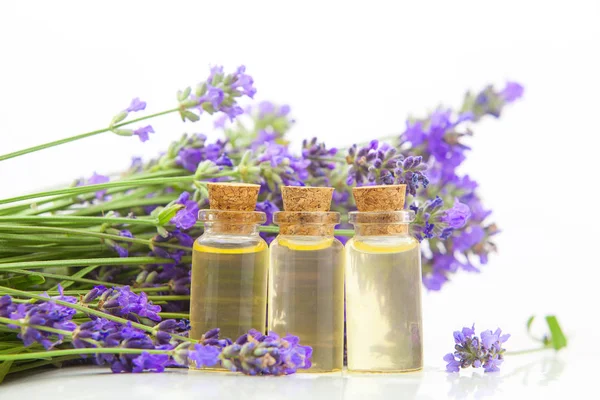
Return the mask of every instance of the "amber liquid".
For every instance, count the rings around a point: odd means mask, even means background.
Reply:
[[[299,336],[301,344],[313,347],[312,366],[309,370],[300,370],[297,372],[327,372],[340,371],[343,366],[343,346],[344,270],[343,263],[344,258],[343,245],[335,239],[296,238],[284,239],[280,237],[271,244],[271,265],[269,283],[269,329],[281,335],[289,333]]]
[[[268,254],[266,243],[260,238],[260,242],[254,242],[247,246],[243,246],[220,243],[214,243],[208,246],[195,242],[193,252],[191,286],[190,317],[191,329],[189,338],[198,339],[207,331],[214,328],[220,328],[220,337],[235,340],[252,328],[263,332],[266,326],[266,317]]]
[[[422,354],[421,283],[420,249],[416,240],[408,236],[397,240],[362,242],[353,239],[346,244],[348,261],[346,268],[347,348],[348,370],[359,372],[404,372],[421,369],[423,364]]]

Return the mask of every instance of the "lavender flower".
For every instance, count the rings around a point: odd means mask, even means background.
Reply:
[[[335,170],[337,163],[331,159],[337,154],[337,148],[331,148],[328,149],[324,143],[318,143],[318,139],[314,136],[310,141],[304,140],[302,146],[302,154],[303,158],[310,161],[310,163],[307,168],[310,174],[314,177],[322,177],[326,175],[328,171]]]
[[[163,258],[170,258],[177,264],[181,262],[181,257],[186,254],[185,250],[178,249],[164,248],[156,245],[155,243],[165,243],[178,244],[182,246],[191,248],[193,243],[193,238],[187,234],[175,228],[174,230],[167,232],[167,236],[156,235],[151,239],[152,243],[150,247],[152,251],[151,255]]]
[[[263,183],[273,191],[278,185],[299,186],[304,186],[304,181],[309,177],[308,168],[310,161],[291,154],[286,146],[268,142],[261,154],[259,154],[257,160],[261,165],[261,174],[264,181]]]
[[[131,247],[131,243],[127,241],[125,247],[113,241],[111,241],[111,247],[118,253],[120,257],[128,257],[129,253],[129,248]],[[120,236],[129,238],[133,238],[133,237],[132,233],[128,230],[122,230],[118,232],[119,237]]]
[[[442,358],[447,362],[446,368],[448,372],[459,372],[460,368],[467,368],[471,366],[475,368],[483,367],[485,372],[494,372],[499,371],[499,367],[503,361],[503,355],[506,349],[502,348],[502,343],[506,342],[510,336],[509,334],[503,335],[499,327],[494,333],[490,330],[481,332],[481,339],[475,335],[474,326],[470,328],[466,327],[459,331],[454,331],[455,348],[455,352],[447,354]]]
[[[76,326],[71,320],[76,311],[69,307],[57,304],[51,301],[43,301],[32,304],[22,303],[18,304],[13,302],[11,296],[3,296],[0,300],[0,316],[17,321],[24,325],[8,325],[9,328],[20,330],[17,337],[20,338],[25,346],[30,346],[35,343],[39,343],[47,350],[61,343],[63,338],[60,334],[56,334],[37,329],[36,326],[43,326],[68,331],[73,331]],[[73,303],[77,302],[76,298],[63,295],[62,287],[59,286],[60,295],[55,297],[49,298]],[[52,336],[56,336],[56,341],[51,340]]]
[[[195,121],[199,120],[199,116],[191,111],[190,108],[198,109],[198,113],[207,112],[210,114],[221,112],[227,115],[232,120],[237,116],[243,113],[243,109],[237,104],[236,99],[245,96],[252,98],[256,92],[256,90],[253,85],[253,80],[251,76],[247,74],[244,66],[240,66],[234,73],[226,75],[225,74],[222,66],[216,66],[211,68],[210,74],[207,80],[197,86],[193,94],[191,88],[187,88],[183,91],[179,92],[178,98],[182,107],[180,113],[183,120],[187,120]]]
[[[144,110],[146,107],[146,102],[142,101],[138,98],[133,98],[130,105],[125,111],[128,112],[136,112]]]
[[[415,219],[412,225],[413,234],[420,241],[424,239],[430,239],[436,237],[444,239],[448,238],[454,229],[443,219],[448,220],[448,210],[442,210],[443,205],[443,201],[438,195],[434,199],[426,201],[422,206],[419,206],[414,203],[409,206],[410,209],[415,212]]]
[[[347,185],[355,184],[359,186],[366,185],[370,185],[407,184],[407,194],[416,195],[416,191],[420,186],[427,187],[429,180],[422,172],[428,168],[423,162],[421,157],[405,157],[399,153],[397,149],[386,143],[381,144],[376,140],[372,140],[369,145],[359,149],[357,145],[353,145],[349,150],[346,159],[347,163],[351,165],[348,171]]]
[[[141,142],[145,142],[145,141],[149,140],[149,133],[156,133],[151,125],[148,125],[144,127],[141,127],[133,131],[133,134],[138,136]]]
[[[469,207],[465,204],[460,203],[459,199],[455,199],[454,205],[451,209],[445,210],[442,212],[439,218],[440,222],[447,224],[450,228],[457,229],[462,228],[466,223],[471,214]]]
[[[307,369],[311,367],[312,348],[300,345],[298,337],[289,335],[282,338],[273,332],[266,336],[255,330],[251,330],[245,335],[240,336],[234,343],[224,348],[221,354],[221,364],[232,371],[239,371],[249,375],[281,375],[294,373],[298,369]]]
[[[101,175],[94,172],[92,176],[86,180],[78,182],[77,186],[90,185],[100,184],[109,182],[111,179],[107,176]],[[108,190],[104,189],[96,192],[95,195],[96,199],[99,200],[103,199],[107,191]]]
[[[193,363],[194,367],[199,368],[205,366],[213,366],[219,363],[219,358],[221,351],[216,347],[208,345],[196,344],[193,351],[189,351],[188,357]]]
[[[183,192],[175,203],[178,204],[183,205],[183,208],[178,211],[175,216],[171,219],[171,223],[175,225],[178,229],[190,229],[196,224],[198,216],[199,206],[197,202],[190,199],[190,193],[186,192]]]
[[[206,144],[206,136],[202,134],[195,134],[185,140],[185,142],[179,151],[175,160],[177,164],[182,166],[189,171],[196,172],[197,169],[200,163],[207,160],[214,162],[217,166],[233,166],[232,162],[225,151],[225,142],[218,141],[213,144]]]
[[[154,321],[162,320],[158,314],[161,310],[161,306],[154,305],[148,300],[147,295],[143,292],[136,294],[132,292],[128,285],[123,287],[115,287],[104,290],[101,294],[99,290],[95,294],[100,294],[98,306],[98,310],[114,315],[129,319],[135,322],[139,322],[139,317],[144,317]],[[103,287],[95,287],[99,289]]]
[[[505,88],[498,95],[507,103],[512,102],[522,97],[524,90],[523,86],[515,82],[507,82]]]

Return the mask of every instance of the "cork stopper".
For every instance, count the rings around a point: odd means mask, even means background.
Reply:
[[[405,201],[406,185],[385,185],[357,187],[353,188],[353,194],[358,211],[359,212],[351,213],[351,220],[355,225],[355,229],[357,234],[368,236],[403,234],[408,233],[409,212],[403,211]]]
[[[209,204],[210,210],[206,211],[201,211],[199,215],[200,220],[206,223],[210,223],[215,232],[234,234],[249,234],[253,232],[256,224],[260,224],[265,222],[265,213],[255,211],[260,185],[240,183],[232,183],[208,182]]]
[[[320,211],[329,211],[330,209],[334,188],[326,187],[314,187],[292,186],[284,186],[281,188],[283,203],[283,207],[285,211],[307,211],[311,212]]]
[[[260,185],[240,183],[218,183],[208,182],[209,203],[210,209],[218,210],[237,211],[254,211],[256,206]]]
[[[364,212],[383,211],[396,211],[404,209],[406,185],[402,184],[403,185],[381,185],[375,186],[353,187],[353,194],[358,211]]]
[[[280,226],[280,234],[284,235],[307,236],[333,236],[334,229],[335,225],[339,223],[340,219],[339,213],[329,211],[331,206],[332,197],[334,189],[329,187],[313,187],[285,186],[282,189],[283,207],[285,211],[275,213],[274,218],[274,222]]]

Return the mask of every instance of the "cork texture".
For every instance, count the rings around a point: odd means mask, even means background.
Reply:
[[[385,185],[357,187],[353,188],[353,194],[358,211],[365,214],[357,216],[355,228],[356,233],[360,235],[369,236],[404,234],[408,233],[408,223],[400,220],[400,215],[393,212],[403,210],[405,201],[406,185]]]
[[[340,215],[336,212],[309,212],[287,211],[275,213],[274,222],[280,226],[280,234],[285,235],[308,236],[333,236],[335,227],[340,221]]]
[[[256,206],[260,185],[239,183],[218,183],[208,182],[209,203],[210,209],[217,210],[240,211],[254,211]]]
[[[332,197],[334,189],[329,187],[311,187],[289,186],[284,186],[280,189],[282,190],[283,207],[285,211],[310,211],[314,212],[319,211],[329,211],[331,205]]]
[[[406,185],[381,185],[377,186],[353,187],[353,194],[357,208],[360,212],[387,211],[396,211],[404,209]]]

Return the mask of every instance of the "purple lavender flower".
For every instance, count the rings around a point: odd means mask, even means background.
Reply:
[[[504,101],[508,103],[512,102],[522,97],[524,90],[523,86],[515,82],[507,82],[505,87],[499,94]]]
[[[133,364],[131,372],[137,373],[142,372],[145,370],[156,372],[163,372],[165,368],[169,361],[169,356],[166,354],[151,354],[144,352],[137,357],[133,358],[131,362]]]
[[[198,218],[199,206],[197,202],[190,199],[191,194],[187,192],[183,192],[175,203],[185,206],[177,212],[170,222],[180,229],[189,229],[193,227],[196,223]]]
[[[246,67],[242,65],[236,71],[232,80],[231,88],[236,91],[243,95],[253,98],[256,92],[256,90],[253,85],[254,81],[250,75],[246,74]]]
[[[129,106],[125,111],[128,112],[136,112],[144,110],[146,107],[146,102],[142,101],[138,98],[134,98]]]
[[[314,136],[310,141],[304,140],[303,143],[302,155],[305,159],[311,161],[307,168],[312,177],[321,177],[325,176],[327,172],[335,169],[337,164],[332,159],[337,153],[337,148],[327,148],[325,143],[318,143],[318,139]]]
[[[443,201],[438,195],[434,199],[428,200],[421,206],[419,206],[414,203],[409,206],[410,209],[415,212],[415,220],[411,225],[414,236],[420,241],[424,239],[430,239],[436,237],[444,239],[449,237],[453,230],[447,223],[441,220],[441,215],[443,215],[446,210],[442,210],[443,205]]]
[[[191,112],[189,108],[196,108],[200,114],[205,111],[211,114],[221,112],[227,115],[232,120],[237,116],[243,113],[243,109],[236,103],[236,99],[243,96],[253,97],[257,90],[253,86],[253,80],[250,75],[246,74],[244,66],[240,66],[234,73],[225,75],[222,66],[215,66],[211,68],[210,75],[206,81],[198,85],[193,95],[189,88],[185,91],[180,93],[179,100],[182,106],[181,114],[182,118],[197,121],[199,116]]]
[[[141,142],[145,142],[145,141],[149,140],[149,133],[156,133],[151,125],[148,125],[144,127],[141,127],[133,131],[133,134],[138,136]]]
[[[256,211],[260,211],[265,213],[266,215],[266,221],[265,225],[269,225],[272,224],[273,220],[273,216],[275,212],[280,211],[279,207],[272,202],[268,200],[265,200],[261,202],[257,202],[256,207]]]
[[[101,175],[94,172],[92,176],[86,180],[85,181],[84,183],[79,183],[78,186],[87,185],[92,185],[106,183],[110,181],[110,178],[107,176]],[[103,199],[107,191],[108,190],[104,189],[96,192],[95,196],[97,200]]]
[[[493,332],[489,330],[481,332],[481,339],[475,335],[474,325],[472,328],[465,327],[460,331],[454,331],[455,349],[454,353],[446,354],[443,358],[447,363],[446,368],[448,372],[459,372],[459,368],[467,368],[471,366],[475,368],[483,367],[485,372],[494,372],[499,371],[499,367],[503,360],[503,355],[505,351],[502,347],[502,343],[507,341],[510,335],[502,335],[500,328]]]
[[[131,246],[131,242],[126,242],[126,243],[125,247],[119,244],[115,243],[112,244],[112,248],[118,253],[120,257],[128,257],[129,253],[129,250],[128,250]],[[132,233],[128,230],[123,230],[119,231],[119,236],[130,238],[134,238],[133,237]]]
[[[232,371],[239,371],[249,375],[275,375],[292,374],[298,369],[306,369],[311,367],[312,348],[300,345],[297,337],[290,335],[281,338],[272,331],[266,336],[252,329],[248,334],[243,335],[232,344],[222,349],[221,364]]]
[[[151,240],[152,242],[150,246],[151,250],[152,250],[151,255],[163,258],[169,258],[173,260],[175,264],[180,263],[182,256],[186,254],[186,250],[165,248],[158,246],[154,243],[165,243],[178,244],[182,246],[189,247],[191,252],[193,242],[193,238],[187,234],[175,228],[174,230],[170,231],[166,237],[159,235],[155,235]]]
[[[189,351],[188,357],[193,363],[194,367],[199,368],[205,366],[214,366],[219,362],[219,358],[221,351],[216,347],[208,345],[197,344],[194,346],[194,350]]]
[[[0,300],[0,316],[21,322],[25,325],[8,325],[9,328],[20,330],[17,337],[20,338],[25,346],[29,346],[36,342],[41,344],[45,349],[49,349],[58,344],[62,343],[63,336],[37,329],[36,326],[43,326],[68,331],[73,331],[77,326],[71,320],[76,311],[72,308],[54,303],[51,299],[55,299],[72,303],[76,303],[76,298],[68,296],[64,296],[62,287],[59,284],[59,296],[52,297],[47,301],[36,302],[32,304],[24,303],[19,304],[13,303],[10,296],[3,296]],[[56,336],[56,341],[51,340],[52,336]]]
[[[295,156],[291,154],[286,146],[281,145],[274,143],[268,143],[265,147],[262,153],[258,156],[257,161],[263,165],[262,173],[268,185],[273,188],[276,184],[281,184],[291,186],[304,186],[304,181],[309,177],[308,168],[310,161]]]
[[[105,290],[99,297],[98,310],[105,312],[109,314],[119,316],[139,323],[139,317],[144,317],[154,321],[162,320],[158,314],[161,310],[161,306],[154,305],[148,300],[147,295],[143,292],[136,294],[132,292],[128,285],[123,287],[114,287]]]
[[[416,195],[416,191],[420,186],[427,187],[429,180],[422,172],[428,168],[421,157],[405,157],[397,151],[397,149],[386,143],[380,143],[376,140],[372,140],[369,145],[359,149],[357,145],[353,145],[349,150],[346,159],[347,163],[351,165],[348,171],[347,185],[355,184],[359,186],[381,184],[385,185],[394,184],[407,184],[407,194]]]
[[[469,208],[466,204],[460,203],[459,199],[455,199],[454,205],[451,209],[445,210],[442,212],[439,218],[439,221],[446,224],[451,228],[456,229],[462,228],[466,223],[471,214]]]
[[[207,160],[212,161],[219,166],[233,166],[232,162],[225,151],[225,143],[220,141],[213,144],[206,144],[206,136],[202,134],[195,134],[190,137],[178,153],[176,160],[177,164],[192,172],[195,172],[201,162]]]

